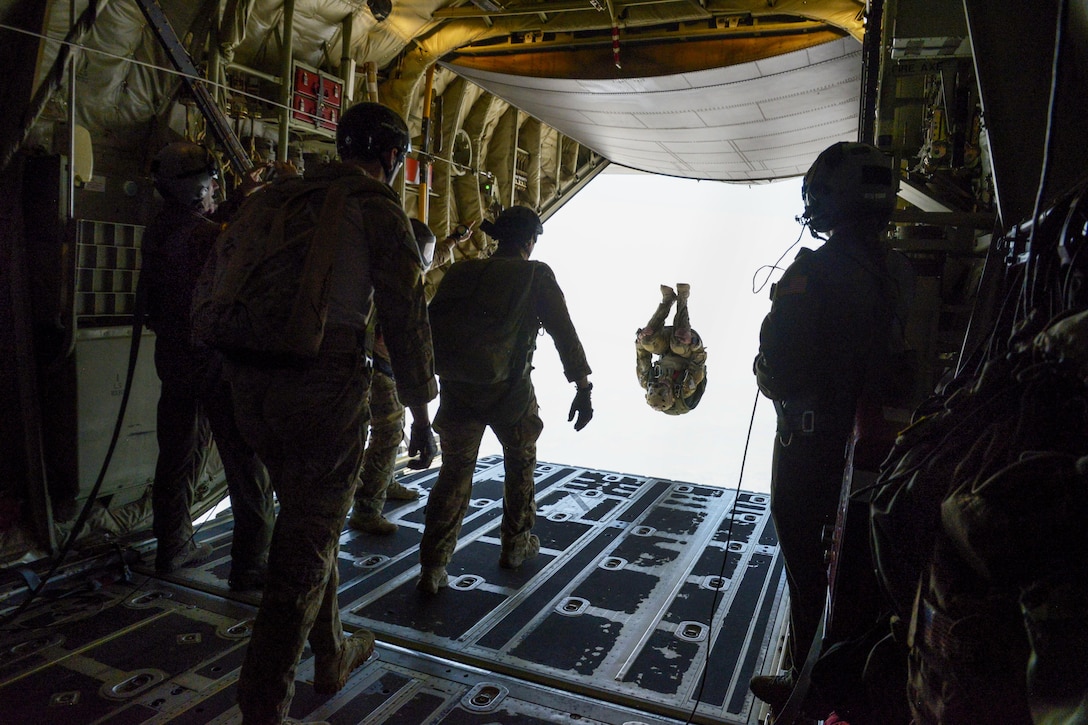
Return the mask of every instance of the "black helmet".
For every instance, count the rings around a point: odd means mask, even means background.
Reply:
[[[869,218],[886,223],[895,207],[899,180],[890,158],[869,144],[850,142],[839,142],[822,151],[806,174],[802,184],[802,195],[805,205],[804,218],[813,232],[827,232],[845,222]]]
[[[390,108],[379,103],[371,102],[362,102],[351,107],[342,114],[336,133],[336,144],[339,155],[344,159],[375,160],[382,153],[391,149],[397,149],[399,153],[398,161],[403,161],[404,156],[411,151],[411,142],[408,128],[403,118]]]
[[[169,144],[159,151],[151,163],[151,171],[156,188],[163,197],[171,199],[185,206],[201,208],[209,201],[215,190],[214,180],[219,176],[215,156],[205,147],[186,141],[178,141]]]
[[[428,270],[433,262],[435,249],[437,240],[435,235],[428,225],[416,218],[411,218],[410,221],[415,239],[418,246],[424,271]]]
[[[501,242],[521,244],[529,241],[535,235],[543,234],[542,222],[537,214],[530,208],[523,206],[512,206],[502,212],[494,222],[484,221],[479,225],[482,230],[492,237]]]

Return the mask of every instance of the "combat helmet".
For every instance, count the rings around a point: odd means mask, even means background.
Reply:
[[[480,225],[480,229],[501,243],[522,244],[543,233],[543,227],[539,216],[530,208],[523,206],[511,206],[502,212],[494,222],[484,220]]]
[[[804,219],[813,233],[829,231],[842,223],[868,219],[886,223],[895,207],[898,187],[898,176],[892,166],[892,159],[869,144],[850,142],[839,142],[822,151],[806,174],[802,184],[802,196],[805,204]]]
[[[336,146],[341,159],[379,160],[383,152],[393,149],[398,150],[398,157],[391,168],[386,168],[382,159],[383,168],[391,177],[411,150],[411,142],[408,128],[403,118],[389,107],[375,102],[363,102],[350,107],[341,117],[336,132]]]
[[[178,141],[168,144],[157,153],[151,164],[151,171],[156,189],[165,198],[171,199],[185,206],[195,208],[206,208],[217,187],[214,180],[219,176],[215,156],[205,147],[186,141]]]
[[[675,398],[672,391],[671,386],[663,382],[656,382],[649,385],[646,391],[645,398],[648,405],[654,410],[663,412],[672,408],[675,402]]]

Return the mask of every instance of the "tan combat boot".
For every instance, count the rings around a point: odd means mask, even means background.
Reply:
[[[538,536],[530,535],[526,537],[519,537],[509,544],[503,544],[499,563],[502,568],[511,569],[517,569],[524,562],[539,555],[540,543]]]
[[[364,664],[370,657],[374,650],[375,638],[373,633],[367,630],[359,630],[352,636],[343,638],[339,652],[327,655],[316,655],[314,661],[314,672],[313,687],[318,694],[334,694],[343,688],[352,671]]]
[[[448,586],[448,575],[444,567],[440,566],[422,566],[416,589],[426,594],[437,594],[439,589]]]
[[[172,573],[176,570],[197,564],[206,560],[213,555],[213,547],[207,543],[196,543],[190,539],[181,550],[168,558],[156,559],[156,572],[165,574]]]
[[[417,490],[408,488],[402,484],[394,480],[388,486],[386,492],[387,498],[391,500],[399,500],[406,501],[417,500],[420,498],[420,494]]]
[[[389,521],[382,516],[360,511],[353,511],[347,522],[350,528],[371,535],[390,535],[394,533],[398,530],[397,524]]]

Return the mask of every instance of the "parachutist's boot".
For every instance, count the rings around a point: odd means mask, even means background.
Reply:
[[[499,563],[502,568],[511,569],[516,569],[524,562],[537,556],[540,549],[540,542],[538,536],[534,535],[520,536],[512,541],[503,543]]]
[[[408,488],[402,484],[394,480],[388,485],[386,493],[387,499],[408,501],[420,499],[420,494],[417,490]]]
[[[662,296],[662,301],[646,326],[640,329],[637,334],[636,342],[644,343],[650,340],[661,328],[668,314],[677,298],[675,291],[670,287],[666,285],[661,285],[660,288]]]
[[[756,698],[770,705],[777,710],[781,708],[789,699],[795,684],[792,674],[786,673],[777,675],[760,675],[751,678],[749,688]]]
[[[168,557],[156,557],[156,572],[161,573],[172,573],[178,569],[197,564],[211,557],[213,552],[213,547],[207,543],[196,543],[190,539],[181,550]]]
[[[444,566],[422,566],[419,579],[417,582],[417,590],[426,594],[437,594],[439,589],[448,586],[448,576]]]
[[[676,286],[676,291],[675,295],[678,299],[686,302],[690,294],[690,284],[686,283],[678,283]],[[662,289],[665,289],[664,285]]]
[[[389,521],[379,514],[373,514],[366,511],[358,510],[353,512],[348,521],[348,526],[353,529],[371,535],[390,535],[394,533],[398,530],[397,524]]]
[[[316,655],[314,661],[314,672],[313,687],[318,694],[334,694],[343,688],[352,671],[364,664],[374,652],[375,638],[373,633],[367,630],[359,630],[353,635],[342,639],[340,651],[334,654]]]
[[[229,589],[236,592],[257,591],[263,590],[267,576],[267,565],[245,566],[237,566],[232,561],[232,565],[228,580]]]

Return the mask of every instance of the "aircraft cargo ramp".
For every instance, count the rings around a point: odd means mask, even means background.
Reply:
[[[767,669],[776,654],[785,584],[766,495],[540,462],[536,470],[540,556],[512,572],[498,567],[503,470],[501,456],[478,461],[471,505],[449,573],[450,587],[429,598],[414,589],[426,496],[415,502],[389,502],[385,514],[401,526],[395,535],[381,538],[346,530],[341,540],[339,598],[345,629],[370,628],[378,637],[377,653],[336,696],[317,696],[311,688],[312,655],[303,653],[291,716],[307,722],[424,724],[642,723],[652,725],[680,722],[755,724],[761,707],[746,690],[750,675]],[[213,559],[166,579],[154,577],[123,548],[99,557],[99,567],[77,561],[0,635],[0,713],[11,723],[238,723],[235,686],[257,598],[227,591],[231,522],[228,514],[205,523],[197,537],[216,545]],[[26,583],[8,581],[0,592],[6,612],[11,613],[26,591]],[[400,479],[426,492],[438,473],[434,469]],[[150,563],[149,541],[134,545]]]

